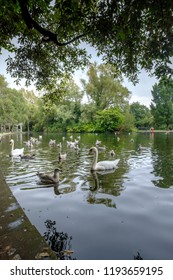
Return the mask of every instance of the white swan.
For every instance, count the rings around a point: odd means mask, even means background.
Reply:
[[[57,168],[56,168],[53,173],[43,173],[37,172],[36,174],[39,178],[42,183],[54,184],[59,182],[59,171],[61,171]]]
[[[56,140],[54,140],[50,139],[49,144],[51,146],[56,144]]]
[[[117,159],[113,161],[108,160],[104,161],[97,162],[98,160],[98,151],[96,147],[91,147],[89,151],[89,153],[94,153],[94,157],[93,162],[91,166],[91,170],[103,170],[101,171],[115,169],[117,165],[118,164],[120,159]]]
[[[79,151],[80,149],[77,143],[74,148],[74,150]]]
[[[14,140],[12,139],[11,138],[10,142],[9,142],[11,147],[10,156],[18,156],[23,155],[24,149],[25,148],[15,149],[14,148]]]
[[[97,146],[101,144],[101,141],[100,140],[96,140],[96,144],[95,145]]]
[[[61,152],[62,148],[62,144],[60,143],[59,147],[59,151],[58,155],[59,161],[61,161],[66,160],[67,154],[67,153],[62,154]],[[57,146],[58,146],[58,145],[57,144]]]
[[[67,154],[66,153],[62,154],[61,155],[61,150],[58,154],[59,161],[60,160],[66,160]]]

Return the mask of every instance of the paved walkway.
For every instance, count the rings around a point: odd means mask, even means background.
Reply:
[[[48,246],[43,238],[33,225],[32,225],[22,209],[16,200],[7,184],[1,171],[0,172],[0,260],[19,259],[25,260],[44,259],[56,259],[56,256]]]

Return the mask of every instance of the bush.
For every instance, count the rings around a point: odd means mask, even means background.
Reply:
[[[112,132],[117,130],[121,130],[122,124],[123,126],[124,118],[124,117],[120,110],[117,108],[112,108],[110,109],[109,109],[97,112],[96,121],[96,126],[98,131],[99,129],[99,132],[103,132],[107,131]]]

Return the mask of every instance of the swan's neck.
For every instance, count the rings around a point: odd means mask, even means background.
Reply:
[[[14,143],[12,143],[11,145],[11,149],[13,152],[14,148]]]
[[[55,172],[53,178],[54,176],[54,178],[59,180],[59,172]]]
[[[94,156],[91,168],[91,170],[95,170],[97,164],[98,158],[98,152],[96,149],[94,152]]]
[[[10,156],[14,155],[13,154],[14,147],[14,143],[11,143],[11,149]]]

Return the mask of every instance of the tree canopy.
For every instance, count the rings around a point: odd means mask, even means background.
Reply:
[[[19,90],[9,88],[7,83],[5,79],[1,74],[0,77],[0,124],[3,125],[9,124],[10,125],[15,125],[19,123],[23,123],[27,120],[28,116],[28,112],[29,108],[28,107],[28,103],[25,98],[25,93],[23,90],[17,91]]]
[[[82,83],[84,88],[84,92],[85,92],[88,98],[88,100],[94,102],[96,110],[102,110],[117,106],[118,107],[123,109],[128,103],[128,102],[130,98],[130,93],[127,88],[122,86],[122,78],[120,74],[115,67],[109,64],[102,64],[98,65],[95,63],[90,65],[88,71],[87,70],[88,82],[84,79],[81,80]]]
[[[158,83],[153,86],[152,93],[153,98],[152,99],[151,108],[151,112],[154,118],[154,122],[157,127],[162,128],[173,128],[173,79],[167,79],[163,78]]]
[[[133,102],[130,106],[130,111],[133,115],[135,119],[134,121],[134,125],[139,129],[142,129],[151,127],[153,120],[153,118],[151,114],[150,109],[143,105],[138,102]]]
[[[13,54],[7,59],[7,69],[16,80],[25,78],[27,84],[34,82],[38,88],[43,87],[47,88],[53,84],[55,80],[65,72],[71,72],[80,67],[85,66],[88,62],[88,55],[83,43],[89,44],[95,48],[98,54],[103,56],[103,61],[114,65],[134,82],[137,80],[137,75],[141,68],[154,73],[158,77],[172,74],[172,70],[170,66],[170,59],[173,55],[173,33],[172,29],[173,17],[173,0],[145,0],[141,1],[137,0],[60,0],[25,0],[0,0],[0,49],[5,48]]]

